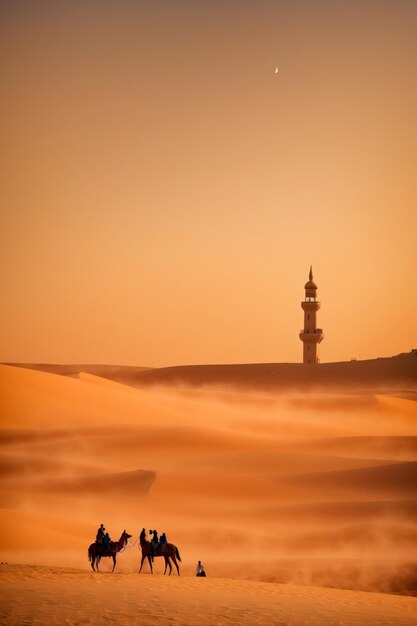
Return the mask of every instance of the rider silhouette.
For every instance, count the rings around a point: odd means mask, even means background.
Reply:
[[[104,554],[107,554],[108,552],[111,539],[103,524],[101,524],[97,532],[96,537],[96,543],[102,546],[102,547]]]
[[[148,531],[153,535],[151,542],[151,546],[152,554],[151,552],[152,558],[153,561],[155,554],[156,556],[157,547],[159,542],[158,539],[158,535],[156,530],[152,530]]]
[[[102,544],[103,542],[103,538],[105,537],[106,531],[103,524],[101,524],[96,534],[96,543]]]
[[[161,536],[159,541],[161,546],[162,553],[165,553],[166,549],[167,540],[166,535],[164,532]]]
[[[106,532],[104,537],[103,538],[103,545],[105,553],[106,555],[109,551],[109,547],[111,542],[111,539],[108,533]]]

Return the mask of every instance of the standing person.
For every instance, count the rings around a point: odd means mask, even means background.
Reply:
[[[196,576],[199,577],[206,577],[205,569],[203,565],[200,560],[199,560],[197,564],[196,572]]]

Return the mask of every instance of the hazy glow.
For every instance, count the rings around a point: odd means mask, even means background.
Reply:
[[[417,194],[415,112],[417,108],[417,3],[406,1],[213,2],[117,1],[10,2],[1,3],[0,44],[3,58],[1,120],[4,151],[1,163],[1,360],[65,362],[113,362],[152,365],[219,362],[301,361],[303,347],[297,336],[304,321],[300,303],[311,262],[323,304],[318,319],[326,334],[320,353],[323,361],[394,354],[415,347]],[[270,70],[279,63],[279,76]]]
[[[167,388],[137,389],[85,373],[79,379],[0,365],[0,389],[5,401],[1,414],[2,506],[0,513],[0,554],[10,563],[56,564],[87,569],[86,551],[101,519],[112,536],[125,528],[137,537],[141,527],[163,529],[181,550],[181,573],[192,576],[197,559],[201,558],[213,577],[255,579],[399,593],[414,590],[417,555],[416,476],[417,402],[387,395],[316,393],[301,395],[255,393],[248,388]],[[118,571],[132,572],[139,570],[138,548],[127,550],[118,563]],[[320,619],[270,620],[262,617],[244,623],[326,624]],[[218,554],[219,539],[233,548]],[[189,621],[176,618],[174,624],[196,624],[195,614]],[[238,623],[228,617],[228,621],[210,619],[209,623]],[[412,620],[388,621],[384,623],[411,624]],[[357,618],[356,625],[372,623]],[[347,623],[342,617],[332,623]],[[53,623],[51,619],[34,623]]]

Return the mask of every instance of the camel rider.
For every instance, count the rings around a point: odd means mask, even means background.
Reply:
[[[97,532],[96,537],[96,543],[101,544],[103,544],[103,540],[106,534],[106,531],[103,524],[101,524]]]
[[[105,554],[108,554],[109,552],[109,548],[111,541],[111,539],[108,533],[106,532],[103,538],[103,546]]]
[[[152,560],[155,555],[156,555],[157,547],[159,542],[158,539],[158,535],[156,530],[151,530],[149,531],[153,536],[151,540],[152,552]]]
[[[163,553],[167,552],[166,551],[167,540],[165,532],[164,534],[163,532],[159,540],[161,547],[162,554]]]
[[[143,528],[140,534],[140,545],[142,545],[146,540],[146,532],[145,528]]]

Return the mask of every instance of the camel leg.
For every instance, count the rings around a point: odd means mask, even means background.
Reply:
[[[172,557],[171,555],[172,561],[173,559],[174,564],[176,567],[178,575],[180,575],[179,567],[177,562],[176,559],[175,555],[173,555]]]
[[[141,561],[140,567],[139,569],[139,573],[141,572],[143,565],[145,559],[148,558],[151,570],[151,574],[152,572],[152,567],[150,559],[151,558],[147,555],[143,555]]]
[[[141,561],[139,572],[139,573],[141,572],[144,560],[146,558],[145,555],[143,555]]]
[[[172,565],[171,567],[169,556],[166,555],[164,556],[165,560],[165,567],[164,576],[166,573],[167,568],[169,565],[169,574],[170,576],[172,569]]]
[[[112,573],[113,573],[116,565],[116,556],[114,555],[112,555],[113,563]]]
[[[151,573],[152,575],[153,573],[152,561],[150,555],[147,556],[149,562]]]

